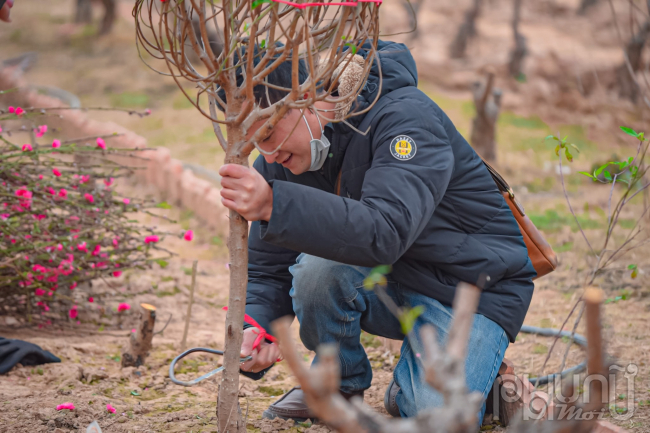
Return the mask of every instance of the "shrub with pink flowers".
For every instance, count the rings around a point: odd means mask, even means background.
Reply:
[[[92,293],[84,294],[85,303],[73,292],[87,286],[80,283],[99,278],[108,279],[118,278],[124,270],[146,268],[154,261],[161,261],[160,254],[154,259],[153,250],[162,250],[158,242],[165,234],[143,226],[133,219],[133,212],[147,212],[156,205],[134,197],[125,198],[114,190],[114,179],[127,175],[129,168],[117,163],[116,156],[124,157],[134,149],[116,149],[109,147],[110,137],[98,137],[89,142],[47,138],[53,131],[45,125],[34,127],[36,140],[30,143],[14,143],[11,130],[20,132],[24,123],[39,117],[39,113],[12,107],[11,111],[0,114],[1,127],[0,131],[0,314],[21,315],[33,323],[45,324],[56,317],[76,321],[79,311],[93,305]]]

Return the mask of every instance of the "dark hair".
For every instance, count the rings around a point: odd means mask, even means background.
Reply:
[[[290,92],[258,84],[253,90],[255,102],[263,108],[269,107],[284,98]],[[292,85],[292,62],[290,58],[282,63],[266,76],[266,81],[270,84],[280,87],[291,89]],[[240,50],[236,50],[234,57],[235,63],[241,63],[236,69],[236,74],[237,86],[241,86],[244,81],[244,75],[241,70],[246,66],[247,59],[246,46]],[[299,79],[300,85],[306,81],[309,74],[305,61],[302,58],[299,62]],[[257,66],[262,58],[265,54],[266,50],[260,50],[259,45],[255,45],[253,64]],[[227,103],[224,89],[220,89],[217,93],[222,100]],[[282,50],[275,54],[267,65],[271,63],[281,56]],[[285,46],[281,43],[276,41],[276,46],[282,48]],[[224,108],[217,104],[218,107],[222,112]],[[239,62],[240,53],[243,60]]]

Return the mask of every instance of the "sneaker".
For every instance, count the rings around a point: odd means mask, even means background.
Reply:
[[[286,420],[291,419],[298,422],[304,422],[310,419],[315,423],[317,421],[314,414],[308,407],[306,403],[304,393],[300,387],[295,387],[282,396],[275,402],[268,407],[263,413],[263,418],[270,419],[280,418]],[[348,394],[341,391],[341,395],[348,400],[354,396],[359,396],[363,397],[364,392]]]
[[[399,418],[401,415],[399,408],[396,402],[396,396],[400,389],[400,388],[395,382],[393,378],[388,386],[385,393],[384,400],[384,406],[386,410],[391,416]]]

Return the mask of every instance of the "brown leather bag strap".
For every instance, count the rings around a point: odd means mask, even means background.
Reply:
[[[485,165],[497,186],[499,190],[503,193],[507,193],[517,209],[522,216],[525,216],[525,212],[523,207],[515,197],[514,192],[507,182],[491,165],[481,158],[484,165]]]
[[[340,186],[342,171],[340,171],[337,177],[337,179],[335,189],[337,195],[340,196]]]

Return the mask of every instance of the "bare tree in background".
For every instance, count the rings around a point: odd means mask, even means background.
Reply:
[[[519,32],[519,26],[521,15],[521,10],[522,0],[513,0],[513,19],[512,21],[513,37],[515,45],[510,55],[509,68],[509,72],[511,76],[517,79],[524,77],[523,66],[524,59],[527,54],[526,37]]]
[[[407,12],[409,21],[410,36],[411,40],[415,40],[419,38],[420,33],[420,29],[418,25],[418,19],[419,13],[423,4],[425,0],[402,0],[402,4]]]
[[[99,35],[104,35],[110,33],[114,24],[116,17],[116,0],[101,0],[105,12],[98,32]],[[90,24],[92,21],[92,0],[76,0],[75,23],[86,24]]]
[[[481,157],[491,164],[496,162],[496,123],[500,114],[501,98],[502,93],[500,89],[494,88],[495,72],[490,69],[487,74],[487,79],[485,83],[478,81],[474,83],[473,90],[473,97],[476,110],[476,115],[473,120],[470,141],[471,145]]]
[[[595,6],[601,0],[581,0],[581,2],[577,11],[577,15],[582,15],[586,14],[587,11]]]
[[[92,21],[92,0],[76,0],[75,21],[77,23],[82,23],[87,24]]]
[[[412,418],[387,418],[369,408],[360,397],[354,397],[348,402],[339,393],[340,376],[337,346],[323,345],[318,348],[319,363],[308,371],[294,345],[289,329],[291,320],[287,318],[280,319],[273,324],[274,333],[279,337],[282,353],[303,389],[308,404],[318,418],[336,431],[346,433],[361,433],[368,432],[387,433],[476,432],[477,422],[476,416],[482,403],[482,394],[467,391],[465,380],[465,357],[474,314],[478,305],[481,289],[462,282],[457,288],[453,303],[454,316],[444,351],[438,344],[435,327],[423,327],[421,331],[421,344],[424,348],[421,359],[425,372],[426,382],[443,395],[445,405],[424,411]],[[600,306],[603,300],[602,291],[591,288],[585,292],[588,351],[588,373],[605,375],[604,354],[601,335]],[[564,420],[533,422],[516,421],[507,431],[513,433],[569,433],[587,433],[596,426],[597,416],[580,421],[579,416]],[[590,383],[588,391],[590,398],[588,403],[577,404],[577,397],[569,406],[581,410],[598,412],[603,409],[603,384],[596,379]],[[567,396],[577,395],[578,390],[572,388],[574,382],[568,380],[562,395]]]
[[[473,38],[477,35],[476,26],[476,20],[480,13],[482,0],[473,0],[473,6],[465,12],[464,19],[460,26],[456,35],[449,48],[450,58],[464,58],[466,54],[466,51],[469,40]]]
[[[638,84],[636,80],[636,74],[641,69],[643,49],[650,34],[650,20],[646,20],[636,33],[633,35],[626,45],[624,50],[625,60],[616,70],[616,79],[618,86],[620,96],[631,100],[636,103],[641,92]],[[647,7],[650,14],[650,0],[647,0]]]
[[[313,103],[324,100],[340,107],[350,107],[363,87],[372,64],[377,59],[376,44],[379,35],[378,18],[378,4],[371,0],[363,0],[340,7],[329,0],[306,8],[294,3],[282,4],[269,0],[224,0],[220,3],[206,0],[137,0],[133,13],[136,20],[137,44],[155,58],[164,61],[167,71],[158,73],[173,78],[181,90],[203,116],[212,122],[217,139],[225,152],[225,163],[248,166],[248,157],[253,149],[269,154],[258,146],[270,133],[275,125],[291,109],[311,109],[323,117]],[[230,287],[225,340],[224,371],[219,388],[217,411],[220,432],[243,432],[247,429],[241,418],[238,401],[240,352],[242,340],[246,296],[248,253],[248,222],[231,209],[228,244],[230,253]],[[292,70],[292,88],[279,88],[268,83],[267,76],[285,62],[290,62]],[[286,96],[276,103],[261,108],[253,93],[261,86],[286,92]],[[337,77],[349,68],[356,68],[356,73],[362,78],[356,88],[346,90],[338,89],[337,96],[331,96],[338,85]],[[301,60],[307,65],[309,76],[302,84],[298,78]],[[196,97],[190,96],[183,87],[184,82],[192,83],[197,89]],[[222,50],[215,52],[209,34],[217,35]],[[367,112],[369,107],[359,112],[345,113],[336,121],[345,121],[346,117]],[[200,104],[200,97],[209,99],[209,112],[204,111]],[[261,121],[265,123],[254,133],[248,134],[254,124]],[[355,53],[365,42],[366,58]],[[199,21],[199,36],[194,31],[193,20]],[[200,62],[191,62],[189,51],[193,52]],[[217,107],[224,111],[224,116],[217,116]],[[227,139],[222,134],[221,125],[226,127]],[[241,73],[243,78],[238,84],[236,72]]]

